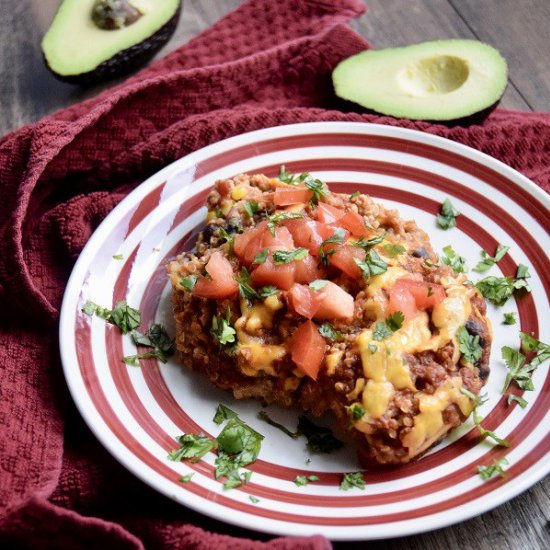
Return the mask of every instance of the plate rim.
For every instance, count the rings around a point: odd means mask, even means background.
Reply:
[[[68,357],[68,346],[72,345],[73,337],[66,329],[72,311],[69,307],[77,278],[86,260],[87,253],[109,228],[117,214],[125,211],[139,195],[144,195],[159,184],[194,164],[196,159],[209,156],[213,150],[228,148],[247,139],[277,137],[291,133],[315,134],[327,129],[335,133],[351,133],[400,137],[449,151],[493,169],[517,183],[550,212],[550,195],[521,173],[494,157],[453,140],[417,130],[367,122],[317,121],[269,127],[242,133],[213,143],[181,157],[156,172],[135,187],[105,218],[97,227],[84,247],[73,267],[64,292],[60,311],[59,328],[59,341],[61,361],[65,380],[72,398],[81,416],[94,435],[110,454],[131,473],[150,487],[171,499],[172,495],[160,488],[133,464],[135,456],[129,449],[121,454],[111,440],[116,437],[100,417],[94,419],[84,401],[88,396],[81,396],[76,390],[76,382],[80,375],[79,369],[72,365]],[[526,491],[550,472],[550,460],[546,466],[537,470],[532,465],[518,483],[508,484],[491,497],[482,500],[473,509],[471,501],[461,505],[463,512],[442,521],[436,519],[441,512],[424,517],[419,529],[418,519],[406,520],[406,526],[400,526],[394,536],[402,537],[451,526],[493,509]],[[294,524],[270,518],[269,522],[281,528],[251,525],[244,520],[240,522],[240,515],[263,519],[259,516],[236,510],[222,518],[208,506],[208,501],[198,497],[185,504],[177,502],[207,516],[230,525],[235,525],[258,532],[280,535],[311,535],[316,532],[311,525],[298,523]],[[387,538],[384,533],[347,537],[342,532],[342,527],[330,527],[326,531],[336,532],[324,535],[333,540],[373,540]],[[377,527],[383,531],[386,524],[372,524],[364,527],[370,531]],[[550,228],[543,224],[542,228],[548,233]],[[93,402],[90,407],[97,414]],[[537,462],[542,463],[548,453]]]

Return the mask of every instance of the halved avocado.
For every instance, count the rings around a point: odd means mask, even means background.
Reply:
[[[151,59],[154,55],[169,39],[177,26],[182,0],[63,0],[48,31],[42,40],[42,48],[48,68],[61,80],[79,84],[88,84],[108,79],[131,72]]]
[[[405,47],[363,51],[339,63],[332,73],[336,95],[383,114],[412,119],[437,120],[450,120],[462,118],[486,109],[497,102],[503,94],[507,84],[507,65],[505,60],[495,48],[479,41],[455,39],[451,40],[431,41]]]

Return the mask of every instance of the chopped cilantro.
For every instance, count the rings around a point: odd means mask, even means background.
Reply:
[[[514,402],[516,402],[523,408],[527,407],[528,402],[527,400],[520,396],[514,395],[516,394],[509,393],[507,399],[507,404],[510,405]]]
[[[392,331],[384,321],[378,321],[375,326],[375,328],[372,334],[372,337],[374,340],[381,341],[391,336],[393,333]]]
[[[234,236],[228,233],[228,232],[225,228],[221,227],[218,229],[219,237],[222,241],[223,242],[227,242],[229,246],[229,249],[232,255],[234,248]]]
[[[482,260],[473,268],[473,271],[481,273],[488,270],[505,256],[510,247],[505,245],[498,245],[496,252],[494,257],[489,256],[487,252],[484,250],[481,251]]]
[[[451,245],[445,246],[443,250],[444,255],[440,259],[442,264],[447,265],[451,267],[455,273],[464,273],[468,272],[468,267],[466,263],[466,259],[456,253],[453,249]]]
[[[363,490],[365,489],[365,483],[361,472],[355,472],[351,473],[344,473],[339,489],[345,491],[355,488]]]
[[[329,453],[342,447],[344,445],[341,441],[334,437],[330,429],[324,427],[318,426],[313,423],[303,415],[299,417],[298,432],[306,437],[308,450],[313,453]]]
[[[268,217],[267,222],[267,226],[274,237],[275,235],[275,227],[283,221],[290,219],[303,219],[304,215],[299,213],[287,212],[279,212]]]
[[[427,296],[430,297],[434,294],[433,292],[433,288],[432,286],[428,286],[427,292]]]
[[[241,473],[237,468],[237,470],[230,471],[226,477],[226,481],[223,483],[223,487],[224,491],[239,487],[246,483],[249,483],[252,473],[251,471],[247,471],[241,474]]]
[[[495,305],[500,306],[504,305],[513,294],[515,290],[524,288],[528,291],[530,291],[529,287],[524,278],[516,279],[509,277],[499,277],[489,276],[477,282],[475,286],[484,297]]]
[[[325,184],[320,180],[308,175],[303,181],[304,185],[313,192],[313,196],[310,203],[314,204],[318,203],[322,198],[327,196],[328,190]]]
[[[258,202],[255,200],[249,200],[251,201],[246,201],[244,205],[244,209],[246,213],[249,218],[253,218],[256,213],[258,212],[259,208]]]
[[[318,256],[320,260],[323,265],[328,266],[329,262],[329,256],[335,253],[337,251],[334,248],[328,251],[325,251],[325,246],[332,244],[337,244],[342,243],[345,237],[345,230],[342,228],[338,228],[333,235],[323,241],[320,246]]]
[[[352,245],[363,249],[367,252],[374,246],[381,243],[385,238],[387,234],[383,233],[382,234],[366,239],[362,238],[357,241],[351,243]]]
[[[517,323],[516,317],[515,316],[515,312],[512,312],[508,313],[504,313],[504,318],[502,324],[507,325],[513,325]]]
[[[480,343],[480,339],[479,335],[473,335],[468,332],[464,325],[457,330],[456,334],[459,346],[459,349],[466,362],[475,365],[482,355],[483,349]]]
[[[273,252],[273,260],[275,264],[288,264],[293,261],[297,261],[302,260],[307,257],[309,253],[308,249],[300,247],[294,250],[289,251],[283,250],[277,250]]]
[[[294,439],[298,438],[301,434],[298,432],[292,432],[287,428],[283,425],[277,422],[270,418],[266,411],[259,411],[257,417],[261,420],[278,429],[290,437]]]
[[[263,264],[267,260],[268,254],[268,248],[266,247],[257,254],[254,258],[253,263],[256,264]]]
[[[116,303],[111,315],[109,322],[115,325],[121,330],[122,334],[126,334],[140,325],[141,321],[141,315],[139,311],[127,305],[126,301],[123,300]]]
[[[378,254],[373,248],[367,252],[366,257],[364,262],[354,257],[355,262],[358,266],[364,278],[369,278],[383,273],[387,271],[387,264]]]
[[[401,245],[397,244],[384,244],[383,248],[387,255],[391,258],[393,258],[406,252],[407,249]]]
[[[526,357],[518,350],[516,350],[508,346],[505,346],[501,348],[502,357],[508,370],[502,393],[506,391],[512,381],[515,381],[518,386],[522,389],[528,391],[534,390],[534,385],[531,376],[537,365],[525,364]]]
[[[89,301],[84,306],[82,310],[84,313],[91,316],[95,314],[110,323],[116,326],[121,330],[122,334],[126,334],[140,325],[141,321],[141,315],[140,311],[129,306],[125,300],[121,300],[115,304],[114,310],[109,310]]]
[[[164,327],[160,323],[156,323],[151,325],[151,326],[147,332],[143,334],[136,330],[132,331],[131,336],[135,344],[144,346],[153,347],[167,354],[167,355],[171,353],[175,341],[170,337]]]
[[[328,280],[321,279],[317,279],[317,280],[312,281],[309,285],[310,288],[315,291],[320,290],[327,286],[328,282]]]
[[[91,316],[96,315],[101,318],[108,321],[110,319],[112,311],[97,304],[88,300],[83,306],[81,311],[87,315]]]
[[[249,498],[251,502],[255,504],[259,502],[261,502],[259,501],[261,500],[256,497],[252,495],[249,495]]]
[[[217,447],[217,442],[201,434],[197,435],[191,434],[185,434],[176,438],[180,445],[178,449],[171,451],[168,456],[168,459],[172,461],[180,461],[189,459],[193,462],[196,462],[209,452]]]
[[[447,230],[456,226],[456,217],[460,214],[458,210],[453,206],[450,200],[446,198],[441,207],[440,212],[437,217],[437,225],[442,229]]]
[[[485,466],[478,466],[477,469],[478,473],[482,480],[487,481],[496,473],[501,477],[505,477],[505,472],[503,466],[509,464],[507,459],[503,457],[499,458],[500,459],[495,459],[491,465]]]
[[[381,341],[391,336],[393,333],[401,328],[404,321],[404,314],[400,311],[396,311],[395,313],[388,316],[385,321],[378,321],[376,324],[372,334],[372,337],[374,340]],[[369,350],[373,353],[377,350],[372,351],[369,346]]]
[[[497,445],[505,447],[509,447],[509,442],[505,439],[501,438],[494,432],[486,429],[481,426],[483,419],[475,409],[473,415],[474,421],[483,439],[484,438],[489,438],[493,440]]]
[[[153,358],[165,363],[170,355],[173,353],[174,340],[168,334],[161,324],[155,323],[149,329],[146,333],[141,333],[135,329],[130,333],[135,346],[139,345],[154,348],[154,350],[139,354],[131,355],[123,357],[123,362],[131,366],[140,366],[139,360]]]
[[[550,358],[550,345],[543,343],[526,333],[520,331],[520,335],[523,350],[528,353],[536,353],[530,362],[526,362],[526,357],[518,350],[505,346],[501,350],[503,359],[508,369],[508,371],[502,393],[504,393],[512,381],[515,381],[519,388],[528,391],[534,390],[534,385],[532,380],[532,376],[537,367],[543,362]]]
[[[154,351],[138,354],[126,356],[123,357],[122,361],[126,364],[130,366],[140,366],[140,360],[152,358],[157,359],[164,363],[167,361],[166,355],[162,351],[158,350],[154,350]]]
[[[356,403],[353,405],[348,409],[350,413],[353,420],[360,420],[366,413],[365,409],[358,403]]]
[[[237,417],[230,419],[217,437],[218,449],[218,456],[215,461],[215,478],[226,477],[240,468],[248,465],[255,461],[258,455],[264,436],[260,434],[247,425]]]
[[[240,274],[233,277],[237,281],[239,288],[239,293],[241,297],[247,300],[259,299],[259,295],[256,290],[252,286],[252,282],[250,274],[247,269],[243,266]]]
[[[536,354],[535,358],[532,359],[531,364],[537,366],[546,360],[550,358],[550,345],[542,342],[538,340],[532,336],[524,332],[520,332],[520,336],[522,343],[523,349],[527,352],[532,352]]]
[[[235,418],[239,415],[232,410],[226,406],[220,403],[217,408],[213,421],[218,425],[222,424],[226,420],[233,418]]]
[[[273,295],[277,294],[279,291],[277,287],[273,285],[266,285],[268,286],[261,287],[258,291],[259,296],[262,298],[266,298]]]
[[[119,261],[124,259],[124,256],[121,254],[117,254],[112,256],[113,259]]]
[[[286,170],[285,165],[281,165],[279,173],[278,178],[282,182],[293,185],[302,182],[311,175],[308,173],[304,173],[297,175],[295,175],[287,171]]]
[[[344,337],[341,332],[337,331],[329,322],[325,322],[318,329],[320,334],[324,337],[333,340],[338,341],[342,341]]]
[[[240,468],[248,465],[255,461],[259,453],[263,436],[241,421],[236,414],[228,408],[220,404],[214,418],[222,422],[227,419],[226,424],[216,439],[212,440],[203,435],[185,434],[175,439],[180,443],[180,448],[170,452],[168,458],[173,461],[190,460],[194,462],[198,461],[209,451],[217,449],[218,453],[215,462],[215,479],[226,478],[223,486],[225,490],[237,487],[249,482],[252,472],[248,471],[241,473]]]
[[[404,321],[404,314],[400,311],[396,311],[395,313],[388,315],[387,320],[386,318],[386,323],[389,329],[393,332],[397,331],[401,328]]]
[[[516,279],[521,279],[530,278],[530,274],[527,266],[520,264],[519,263],[516,275]]]
[[[368,348],[371,353],[376,353],[378,350],[377,346],[371,342],[371,343],[368,344]]]
[[[294,482],[298,487],[305,486],[309,483],[312,482],[319,481],[319,477],[315,475],[299,475],[295,478]]]
[[[350,197],[348,198],[352,199],[356,198],[360,196],[361,196],[360,190],[359,192],[358,190],[354,192],[350,195]]]
[[[192,291],[195,285],[198,278],[198,274],[192,274],[180,280],[179,284],[189,291]]]
[[[236,331],[231,325],[230,319],[231,315],[231,309],[228,307],[226,319],[216,316],[212,317],[212,323],[210,333],[218,343],[221,346],[236,342]]]
[[[188,483],[192,478],[194,474],[194,472],[183,476],[178,480],[183,483]]]
[[[478,407],[485,403],[487,399],[486,395],[481,396],[477,396],[465,388],[463,386],[460,391],[474,402],[473,419],[476,426],[480,434],[484,439],[488,437],[494,440],[499,446],[509,447],[509,442],[506,440],[501,438],[495,433],[484,428],[481,424],[483,420],[478,411]]]

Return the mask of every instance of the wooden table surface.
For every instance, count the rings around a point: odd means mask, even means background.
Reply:
[[[443,38],[476,38],[496,46],[508,60],[510,72],[508,87],[501,103],[504,108],[528,111],[550,111],[550,0],[368,0],[369,12],[351,24],[377,48],[409,44],[425,40]],[[102,87],[85,90],[59,82],[50,75],[43,64],[39,44],[60,0],[0,0],[0,135],[78,101],[98,93]],[[486,514],[454,526],[429,533],[405,538],[353,545],[373,549],[426,550],[446,548],[482,549],[493,550],[518,549],[525,550],[550,548],[550,482],[547,478],[522,495]],[[174,49],[212,24],[226,13],[239,5],[241,0],[184,0],[184,7],[177,32],[160,55]],[[337,544],[336,548],[346,548],[351,545]]]

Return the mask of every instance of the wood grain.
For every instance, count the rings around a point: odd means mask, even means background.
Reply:
[[[510,84],[501,103],[503,107],[521,110],[550,110],[550,0],[368,0],[369,12],[351,24],[377,48],[408,44],[431,39],[457,37],[482,39],[498,47],[509,61]],[[59,82],[45,69],[40,50],[40,41],[57,7],[59,0],[0,0],[0,135],[66,106],[96,94],[106,86],[83,89]],[[471,520],[437,531],[411,537],[366,543],[336,544],[336,548],[368,548],[372,550],[434,550],[459,548],[481,550],[533,550],[550,548],[550,480],[546,479],[518,497],[492,511]],[[179,26],[174,36],[159,55],[163,55],[184,43],[240,4],[240,0],[185,0]]]

